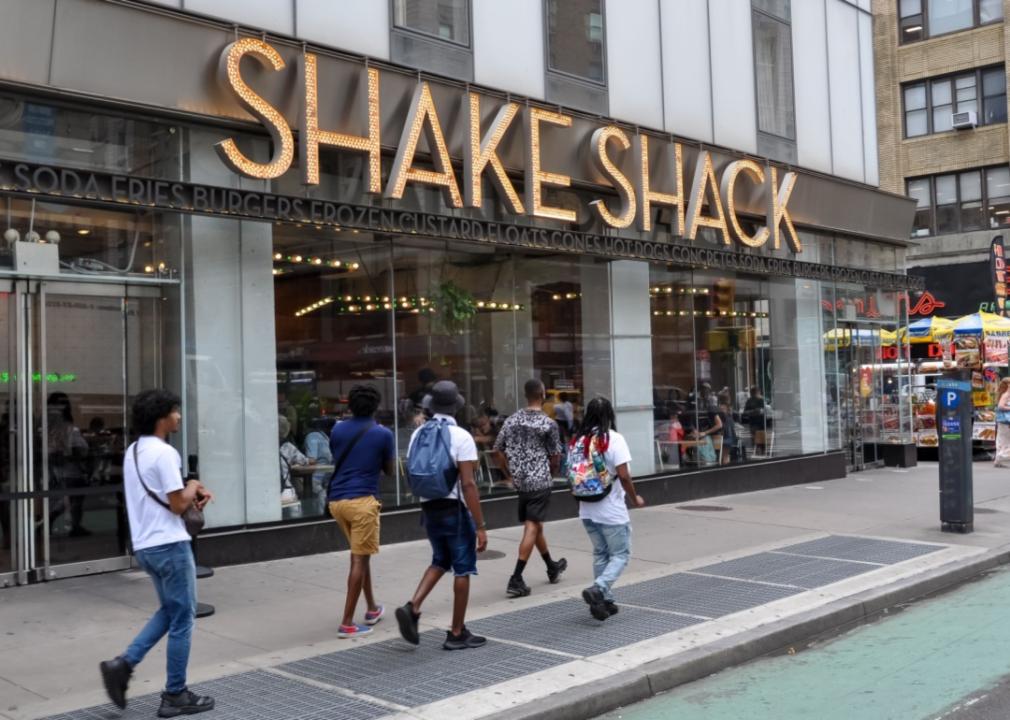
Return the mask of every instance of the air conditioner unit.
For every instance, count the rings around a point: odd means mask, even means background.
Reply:
[[[952,125],[954,129],[974,129],[977,125],[977,113],[974,111],[966,111],[952,114]]]

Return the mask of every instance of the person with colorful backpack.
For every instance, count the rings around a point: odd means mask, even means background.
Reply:
[[[591,615],[600,622],[619,612],[611,588],[629,562],[631,547],[631,526],[626,498],[637,508],[645,507],[645,500],[636,492],[630,472],[631,455],[626,440],[616,429],[616,419],[612,403],[604,397],[596,397],[588,404],[580,427],[569,444],[566,459],[566,475],[573,495],[579,502],[579,516],[593,545],[593,564],[594,584],[582,591],[582,598],[589,606]]]
[[[486,644],[486,638],[471,634],[464,623],[470,588],[470,575],[477,575],[476,554],[487,548],[487,535],[475,479],[475,469],[478,458],[476,445],[471,435],[456,423],[454,416],[466,404],[452,381],[438,381],[422,403],[433,416],[414,432],[409,443],[406,467],[411,493],[420,500],[423,519],[433,556],[411,600],[396,610],[395,614],[402,638],[417,646],[420,642],[418,626],[421,604],[446,572],[454,573],[454,599],[452,624],[442,648],[448,651],[480,647]]]

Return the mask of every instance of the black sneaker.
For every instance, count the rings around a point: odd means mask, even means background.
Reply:
[[[132,675],[132,669],[123,657],[118,657],[114,659],[100,662],[100,670],[104,686],[112,702],[120,709],[125,709],[127,703],[125,695],[129,681]]]
[[[596,584],[587,588],[582,591],[582,598],[589,606],[591,614],[595,619],[602,621],[607,619],[610,615],[606,607],[604,597],[602,591]]]
[[[615,602],[609,600],[605,600],[604,604],[610,616],[618,614],[619,608]]]
[[[552,566],[548,568],[547,573],[548,580],[550,584],[556,584],[559,580],[562,573],[564,573],[568,566],[567,560],[564,558],[560,558],[552,564]]]
[[[157,713],[158,717],[165,718],[202,713],[213,709],[215,705],[214,699],[209,696],[199,696],[187,689],[177,694],[161,693],[161,704]]]
[[[419,638],[418,625],[419,613],[414,613],[412,602],[408,601],[405,605],[400,607],[395,610],[395,616],[397,620],[400,632],[403,639],[412,644],[419,645],[420,640]]]
[[[483,647],[487,641],[485,637],[473,635],[464,625],[462,632],[458,636],[452,634],[451,630],[447,632],[446,640],[443,644],[444,650],[458,650]]]
[[[506,592],[509,598],[525,597],[531,594],[531,590],[525,583],[521,576],[513,575],[509,580]]]

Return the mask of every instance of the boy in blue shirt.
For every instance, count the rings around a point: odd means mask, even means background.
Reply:
[[[394,473],[395,447],[393,432],[373,420],[381,400],[380,393],[372,386],[356,385],[350,390],[348,402],[353,417],[335,425],[330,435],[330,448],[335,464],[334,474],[329,484],[327,495],[329,513],[336,521],[350,544],[351,559],[344,613],[337,636],[347,638],[368,634],[383,615],[385,609],[374,601],[370,571],[370,557],[379,552],[380,523],[379,479],[382,472],[389,476]],[[355,624],[353,618],[358,599],[363,591],[367,606],[364,625]]]

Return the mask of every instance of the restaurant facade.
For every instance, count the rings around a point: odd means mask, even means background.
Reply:
[[[481,451],[477,479],[495,525],[512,522],[514,495],[489,452],[500,421],[523,406],[522,384],[534,376],[548,389],[547,411],[567,434],[593,396],[612,398],[645,493],[657,502],[831,478],[887,458],[889,447],[908,445],[911,419],[900,381],[881,372],[885,333],[907,323],[909,292],[922,291],[923,279],[904,274],[913,201],[877,190],[868,165],[839,175],[804,159],[799,68],[792,144],[762,130],[761,74],[750,89],[756,141],[727,147],[718,136],[681,135],[668,117],[654,127],[591,107],[594,96],[525,95],[479,82],[412,66],[394,52],[378,58],[313,41],[297,29],[279,31],[149,3],[88,0],[30,3],[3,1],[0,40],[0,356],[0,587],[131,566],[121,475],[132,398],[145,387],[165,386],[183,397],[183,430],[172,442],[215,494],[199,553],[214,564],[329,550],[340,543],[322,510],[330,460],[317,450],[357,384],[373,385],[383,396],[377,420],[394,431],[400,463],[380,488],[390,540],[417,536],[416,501],[409,492],[403,461],[425,391],[438,378],[456,381],[467,402],[457,421],[473,433]],[[738,18],[760,59],[761,22],[782,20],[779,4],[754,1]],[[698,438],[722,411],[737,440]],[[866,10],[842,0],[829,0],[854,14],[858,51]],[[599,3],[602,33],[616,27],[612,3]],[[481,18],[466,16],[475,64]],[[390,5],[394,40],[409,18]],[[53,39],[36,47],[23,40],[33,29]],[[556,3],[541,2],[548,36]]]

